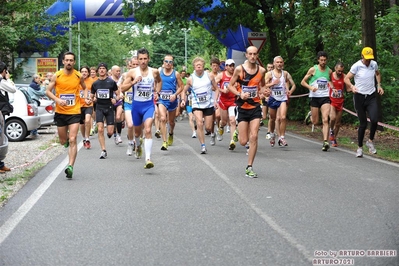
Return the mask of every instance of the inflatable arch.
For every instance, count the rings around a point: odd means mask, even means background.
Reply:
[[[73,17],[72,23],[83,22],[118,22],[135,21],[133,16],[126,17],[122,14],[123,0],[72,0],[71,4]],[[245,60],[243,53],[248,45],[247,38],[248,34],[251,30],[241,25],[240,24],[237,30],[229,30],[224,35],[220,34],[217,38],[221,43],[227,47],[227,57],[235,59],[237,64],[241,63]],[[50,15],[55,15],[60,13],[69,11],[69,2],[63,1],[57,1],[50,7],[45,12]],[[212,10],[214,7],[222,5],[219,0],[215,0],[211,7],[204,8],[203,11]],[[207,29],[209,28],[200,21],[199,21]]]

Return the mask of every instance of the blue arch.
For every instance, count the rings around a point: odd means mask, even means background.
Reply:
[[[135,21],[134,17],[132,16],[125,18],[122,13],[123,4],[122,0],[72,0],[72,5],[73,23],[76,23],[80,21],[95,22],[118,22]],[[248,46],[247,39],[248,34],[251,30],[241,25],[239,25],[237,29],[230,29],[224,34],[221,33],[216,36],[219,41],[228,48],[228,57],[231,58],[233,51],[237,51],[244,52]],[[47,9],[46,13],[50,15],[56,15],[60,13],[69,11],[69,2],[61,1],[56,1],[51,7]],[[215,0],[211,7],[203,8],[205,12],[221,5],[220,0]],[[208,30],[209,28],[200,20],[198,21]]]

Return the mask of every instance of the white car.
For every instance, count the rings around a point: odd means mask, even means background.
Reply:
[[[37,101],[33,99],[33,102],[37,105],[38,109],[38,114],[40,117],[41,126],[43,127],[53,125],[54,123],[55,108],[55,104],[54,101],[50,100],[45,97],[42,97],[37,103]],[[16,84],[16,87],[21,90],[28,92],[29,85],[27,84]]]
[[[9,99],[14,108],[14,112],[9,115],[5,116],[5,129],[4,131],[10,142],[21,141],[25,139],[29,135],[31,130],[39,128],[41,125],[40,118],[38,114],[38,109],[36,105],[32,100],[26,90],[17,88],[16,93],[9,93]]]

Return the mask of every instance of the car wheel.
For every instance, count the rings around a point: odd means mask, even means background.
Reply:
[[[21,121],[16,119],[10,119],[12,120],[8,120],[5,125],[5,133],[8,138],[9,141],[12,142],[22,141],[26,137],[27,131],[26,125]]]

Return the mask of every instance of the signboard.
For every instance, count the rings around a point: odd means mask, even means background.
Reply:
[[[258,54],[260,53],[266,41],[266,32],[249,32],[248,35],[248,40],[251,45],[257,47],[258,49]],[[257,60],[260,65],[263,66],[263,65],[259,58]]]
[[[30,84],[32,81],[33,75],[36,74],[42,75],[42,78],[46,76],[47,72],[51,72],[55,73],[58,69],[58,58],[37,58],[34,57],[30,58],[16,58],[14,68],[19,68],[23,71],[15,78],[13,77],[14,82],[17,84]]]
[[[37,69],[36,73],[40,75],[41,77],[45,77],[48,72],[50,72],[55,73],[58,69],[58,59],[56,58],[36,58],[36,69]]]

